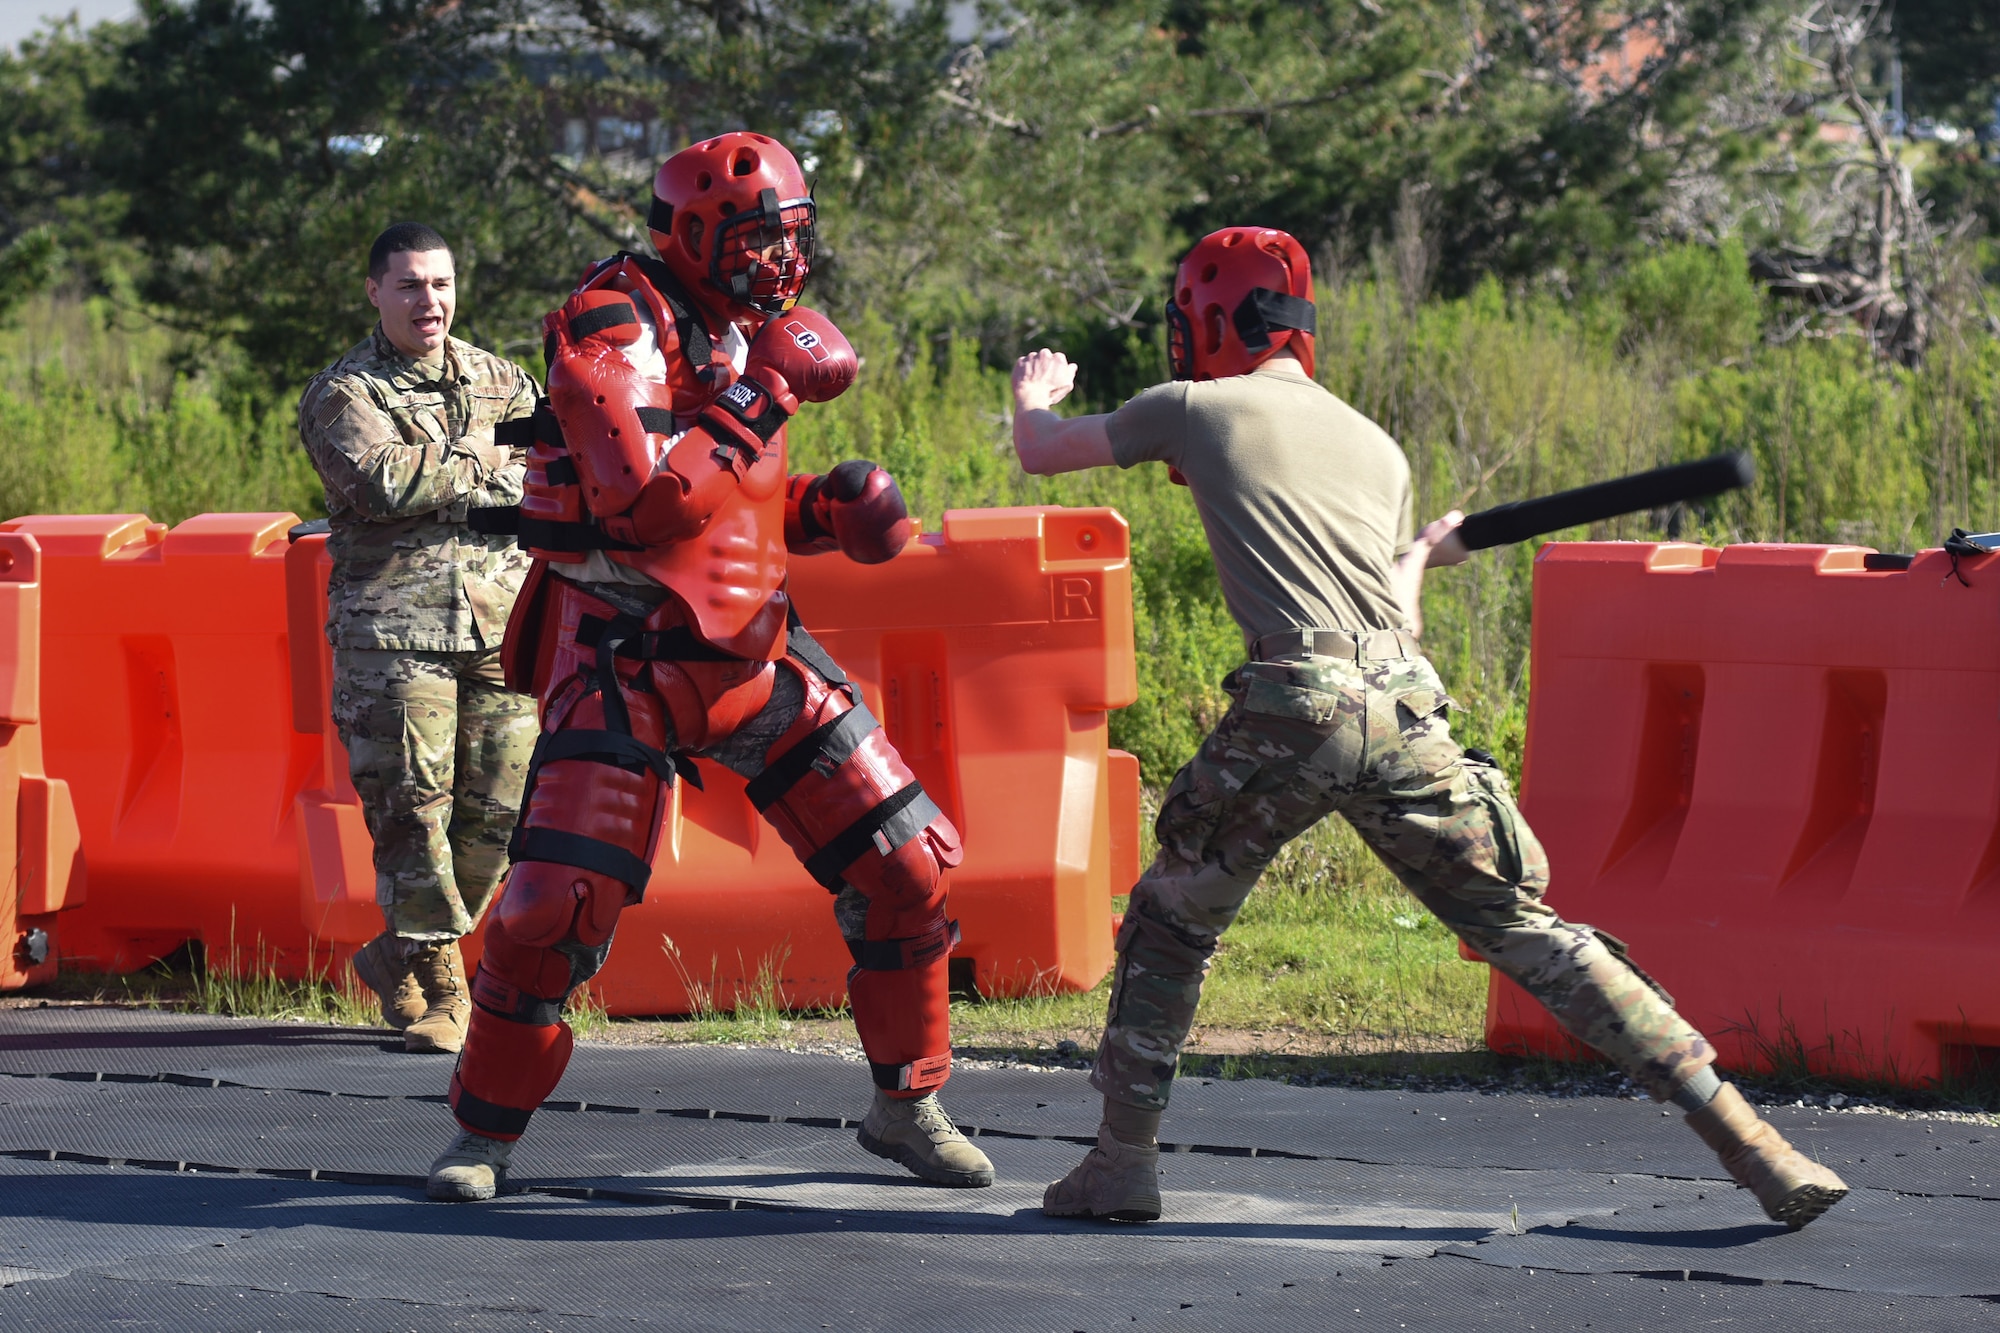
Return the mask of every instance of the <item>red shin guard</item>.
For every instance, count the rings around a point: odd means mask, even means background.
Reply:
[[[929,964],[888,971],[854,969],[848,977],[854,1020],[877,1087],[892,1097],[919,1097],[942,1086],[949,1076],[951,1063],[948,996],[947,958],[942,955]]]
[[[502,1018],[474,1005],[462,1054],[450,1084],[448,1099],[456,1118],[465,1129],[489,1137],[513,1142],[522,1135],[533,1112],[558,1084],[575,1044],[568,1024],[529,1025]]]

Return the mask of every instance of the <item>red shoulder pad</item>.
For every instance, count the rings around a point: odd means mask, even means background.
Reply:
[[[630,296],[604,287],[574,292],[559,312],[571,344],[580,346],[588,339],[596,339],[614,346],[628,346],[640,337],[641,327],[638,312]]]

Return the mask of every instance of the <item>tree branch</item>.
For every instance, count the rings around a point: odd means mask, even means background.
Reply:
[[[998,128],[1005,129],[1023,138],[1040,139],[1041,131],[1027,121],[995,110],[978,101],[946,88],[941,87],[932,90],[932,97],[947,104],[975,115]]]

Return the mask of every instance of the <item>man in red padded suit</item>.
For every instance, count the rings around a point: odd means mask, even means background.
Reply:
[[[439,1200],[489,1199],[503,1186],[511,1148],[563,1072],[574,1043],[561,1014],[566,998],[603,965],[620,911],[643,895],[669,783],[696,778],[695,754],[748,778],[748,796],[834,899],[834,917],[856,961],[848,979],[854,1017],[877,1089],[858,1141],[936,1184],[990,1186],[992,1164],[958,1132],[937,1102],[950,1070],[946,961],[957,935],[945,912],[944,872],[960,860],[959,835],[918,784],[837,666],[795,621],[785,589],[787,554],[838,552],[865,564],[890,560],[912,531],[895,481],[869,461],[850,460],[823,476],[787,475],[783,427],[802,402],[828,401],[850,386],[858,365],[847,339],[822,315],[796,304],[814,258],[815,207],[793,154],[763,135],[730,132],[675,153],[657,172],[649,230],[660,259],[622,253],[590,267],[564,305],[545,319],[549,401],[535,418],[518,539],[537,559],[508,627],[504,655],[510,682],[537,695],[543,719],[503,893],[489,918],[469,1029],[448,1097],[462,1131],[433,1167],[427,1193]]]

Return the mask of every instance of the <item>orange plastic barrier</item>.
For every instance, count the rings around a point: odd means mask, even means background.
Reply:
[[[323,537],[285,541],[292,515],[203,515],[169,531],[138,516],[27,518],[0,527],[35,534],[45,548],[50,613],[43,646],[51,770],[74,783],[94,881],[90,906],[64,919],[63,956],[88,969],[133,970],[195,938],[220,957],[294,976],[324,968],[381,930],[368,837],[328,711],[332,659],[322,633],[328,565]],[[1138,762],[1107,747],[1106,713],[1135,697],[1127,526],[1109,509],[956,511],[889,565],[867,568],[831,556],[796,562],[791,586],[806,621],[851,674],[922,781],[967,836],[966,863],[953,875],[952,908],[964,927],[958,979],[993,994],[1090,987],[1110,964],[1111,896],[1128,891],[1138,872]],[[596,989],[612,1013],[687,1012],[769,984],[791,1004],[839,1003],[851,961],[831,924],[830,900],[750,806],[739,778],[704,763],[706,791],[677,787],[648,899],[621,921],[619,948]]]
[[[324,534],[306,536],[293,543],[285,557],[292,726],[296,732],[313,738],[317,761],[293,801],[298,840],[298,901],[301,922],[312,935],[346,946],[345,953],[383,931],[383,916],[376,900],[371,840],[349,772],[348,756],[331,719],[332,656],[325,634],[328,580],[332,566]]]
[[[2000,557],[1959,562],[1970,588],[1953,579],[1946,554],[1926,551],[1905,571],[1867,571],[1857,547],[1584,543],[1546,546],[1538,562],[1523,810],[1551,854],[1551,906],[1622,938],[1734,1067],[1789,1065],[1917,1083],[1987,1064],[2000,1054]],[[1490,993],[1486,1038],[1497,1051],[1567,1055],[1576,1050],[1530,999],[1496,975]]]
[[[290,514],[212,514],[167,529],[140,516],[33,516],[0,525],[38,541],[42,552],[43,612],[40,664],[45,748],[49,772],[69,783],[91,872],[90,899],[61,920],[63,961],[91,970],[133,971],[193,940],[202,942],[212,965],[269,966],[292,976],[330,961],[309,939],[299,917],[293,799],[321,761],[318,737],[294,732],[290,692],[284,569]]]
[[[58,968],[58,913],[80,908],[85,899],[85,876],[74,809],[66,782],[45,775],[42,750],[40,661],[41,613],[41,550],[31,536],[0,533],[0,852],[13,866],[0,901],[0,992],[51,981]]]

